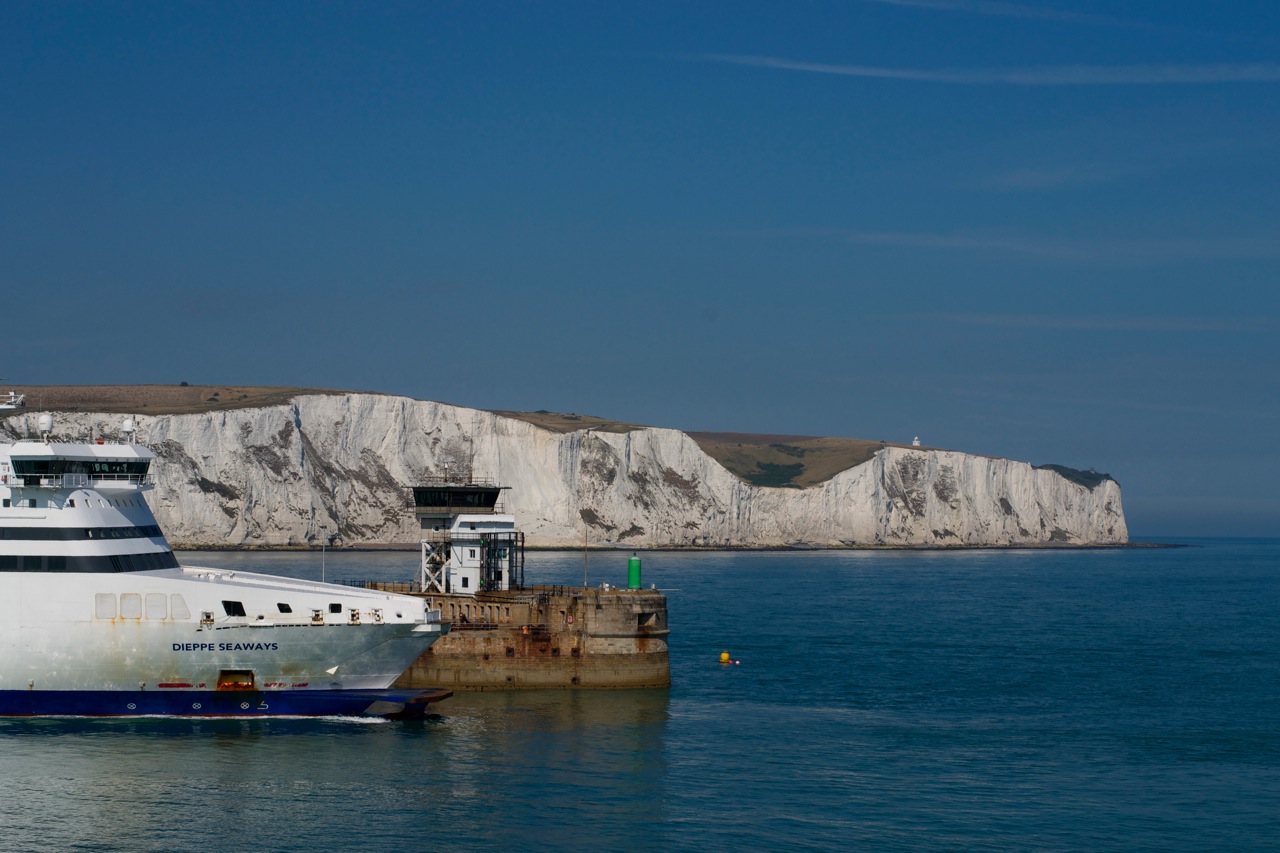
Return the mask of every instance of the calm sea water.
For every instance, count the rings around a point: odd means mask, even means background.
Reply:
[[[1203,540],[1185,548],[1156,550],[959,552],[645,553],[644,581],[669,590],[673,687],[668,691],[460,695],[439,705],[439,719],[408,723],[325,720],[0,720],[0,848],[7,850],[726,850],[730,849],[1241,850],[1280,848],[1280,540]],[[319,554],[220,553],[187,555],[186,562],[319,577]],[[327,578],[408,578],[417,555],[328,553]],[[529,558],[530,581],[582,583],[583,555],[536,553]],[[627,555],[590,555],[588,582],[625,583]],[[717,655],[727,649],[740,665],[721,666]]]

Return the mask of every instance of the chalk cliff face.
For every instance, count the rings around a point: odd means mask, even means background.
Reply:
[[[558,433],[493,413],[384,395],[299,396],[292,405],[195,414],[139,417],[139,440],[156,452],[156,489],[147,496],[171,543],[183,546],[288,546],[314,541],[322,528],[341,533],[345,545],[414,542],[420,537],[408,488],[432,474],[468,468],[509,488],[502,500],[532,545],[575,547],[587,539],[592,545],[682,546],[1010,545],[1050,543],[1122,543],[1128,540],[1119,486],[1108,478],[1090,489],[1049,470],[1018,462],[946,451],[885,447],[871,460],[807,489],[758,487],[743,482],[702,451],[684,432],[666,429],[640,429],[625,433],[585,431]],[[122,415],[59,413],[57,436],[118,435]],[[9,418],[2,427],[11,435],[34,434],[35,412]]]

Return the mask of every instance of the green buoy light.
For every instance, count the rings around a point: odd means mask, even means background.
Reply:
[[[634,551],[632,556],[628,562],[628,589],[637,590],[641,588],[641,561]]]

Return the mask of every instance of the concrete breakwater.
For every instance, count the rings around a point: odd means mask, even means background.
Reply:
[[[397,680],[396,687],[432,687],[458,691],[542,689],[620,689],[670,686],[666,595],[656,590],[595,587],[533,586],[524,589],[481,592],[475,595],[429,594],[422,596],[452,624],[452,631],[438,641]]]

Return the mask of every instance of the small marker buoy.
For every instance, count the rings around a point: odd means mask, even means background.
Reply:
[[[723,651],[720,655],[719,660],[721,664],[727,664],[731,662],[731,657],[727,651]]]

